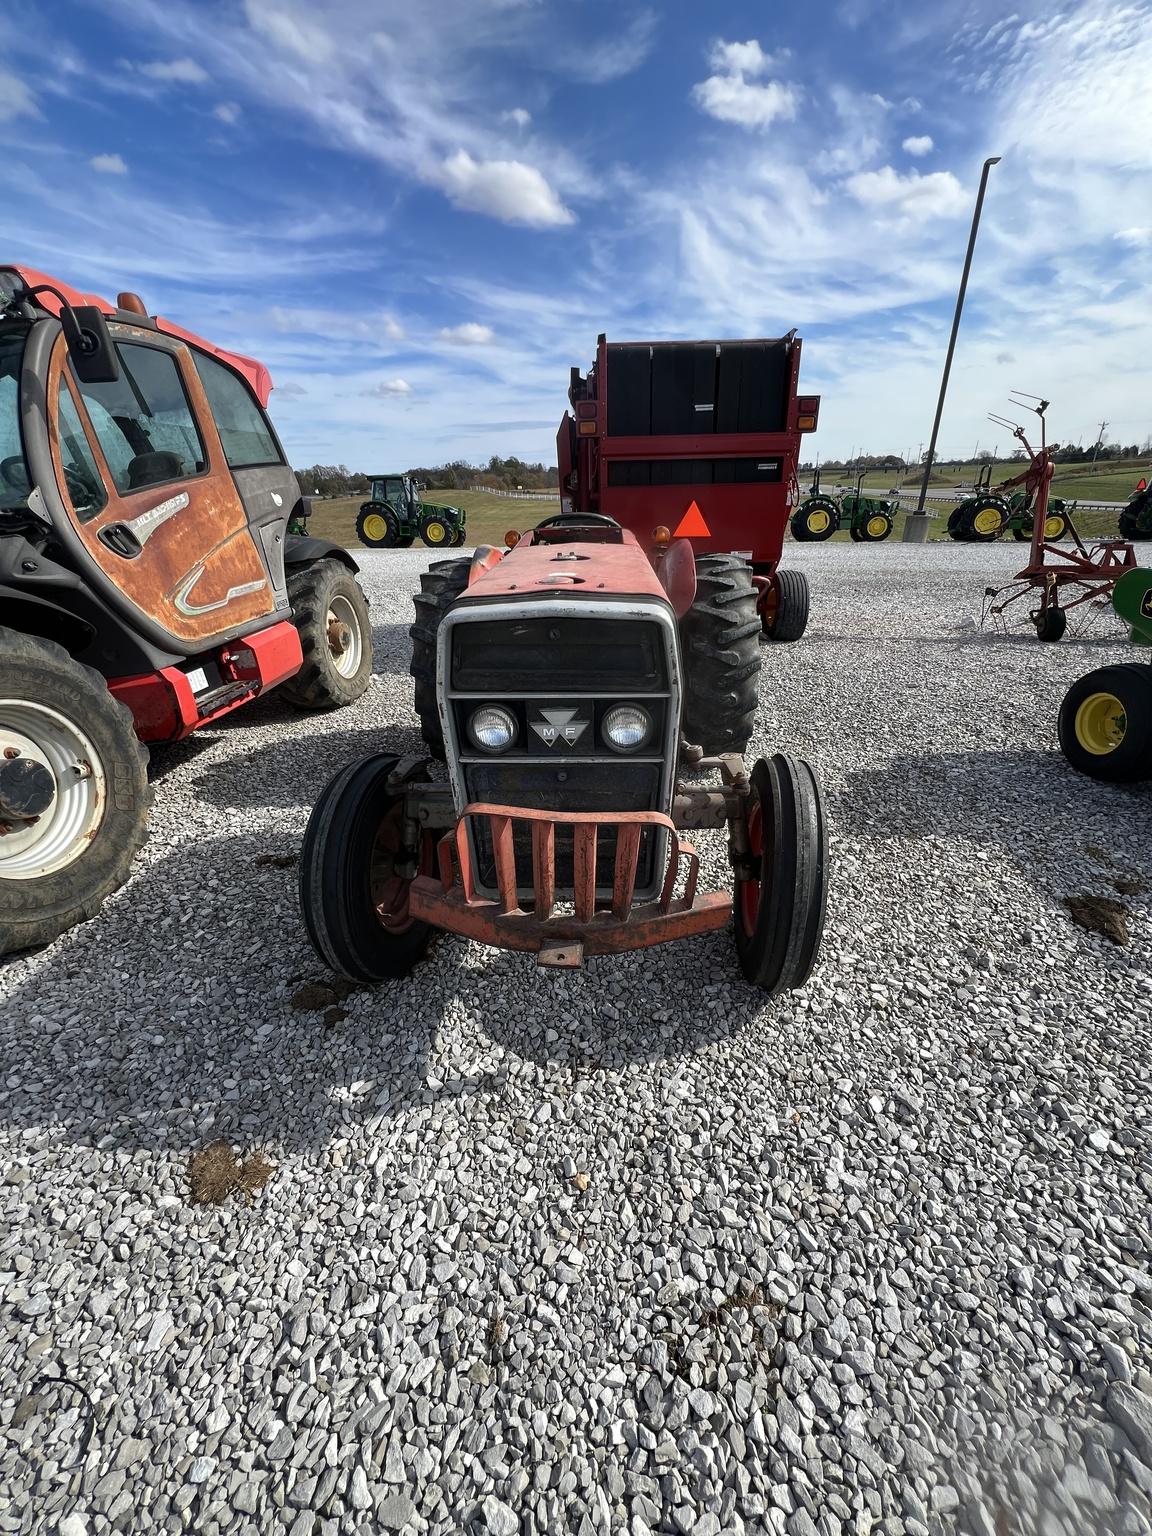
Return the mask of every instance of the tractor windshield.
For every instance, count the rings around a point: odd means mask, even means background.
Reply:
[[[31,484],[23,449],[18,407],[20,367],[29,327],[21,325],[13,326],[0,326],[0,510],[26,506]]]

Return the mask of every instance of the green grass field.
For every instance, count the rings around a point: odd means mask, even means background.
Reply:
[[[1152,460],[1141,459],[1106,464],[1094,471],[1086,464],[1056,465],[1052,493],[1067,500],[1077,499],[1125,502],[1134,490],[1140,478],[1152,479]],[[930,478],[929,493],[935,488],[950,488],[958,484],[972,484],[981,466],[970,464],[935,470]],[[894,471],[874,471],[866,476],[864,489],[879,493],[889,493],[897,481]],[[1024,467],[1018,463],[1000,462],[993,466],[992,485],[1014,476]],[[920,478],[908,472],[903,479],[903,490],[918,489]],[[848,483],[848,476],[828,471],[827,483]],[[803,475],[800,482],[805,489],[810,481]]]

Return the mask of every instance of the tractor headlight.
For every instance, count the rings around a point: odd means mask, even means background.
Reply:
[[[495,705],[482,705],[473,711],[467,722],[467,733],[473,744],[482,751],[493,753],[501,753],[509,749],[517,739],[518,727],[515,715],[509,709]]]
[[[642,749],[649,741],[653,732],[653,721],[648,711],[642,707],[634,704],[622,704],[610,708],[604,716],[601,729],[606,744],[617,752],[632,752]]]

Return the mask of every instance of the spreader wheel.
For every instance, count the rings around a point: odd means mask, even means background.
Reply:
[[[1152,779],[1152,665],[1132,663],[1099,668],[1076,681],[1066,694],[1059,715],[1058,733],[1061,749],[1072,768],[1104,782],[1123,783]]]
[[[1032,616],[1039,640],[1047,642],[1057,642],[1064,636],[1067,626],[1067,616],[1064,610],[1052,603],[1042,608]]]
[[[778,753],[769,760],[759,759],[752,769],[745,824],[749,851],[748,878],[736,882],[734,894],[734,938],[744,978],[772,995],[802,986],[812,971],[823,931],[828,877],[828,845],[826,824],[818,782],[812,769],[806,762]]]
[[[314,806],[306,829],[299,864],[299,900],[304,923],[314,949],[329,968],[352,981],[371,984],[408,974],[426,953],[433,928],[409,915],[410,870],[430,870],[433,851],[431,834],[405,827],[404,800],[387,783],[399,760],[392,754],[378,754],[346,766],[328,784]]]
[[[807,579],[803,572],[777,569],[760,597],[759,608],[762,630],[768,639],[779,642],[792,642],[801,638],[805,631],[809,616],[810,596]]]
[[[373,548],[394,548],[399,542],[399,521],[391,508],[383,504],[370,502],[361,506],[356,523],[357,536],[364,545]]]

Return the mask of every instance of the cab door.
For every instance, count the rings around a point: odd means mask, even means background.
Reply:
[[[57,480],[67,513],[89,556],[137,609],[168,632],[188,652],[205,649],[221,637],[275,611],[275,594],[232,476],[202,384],[187,347],[180,341],[146,329],[114,322],[109,326],[119,357],[120,378],[113,384],[81,384],[74,378],[62,336],[54,348],[49,378],[50,440]]]

